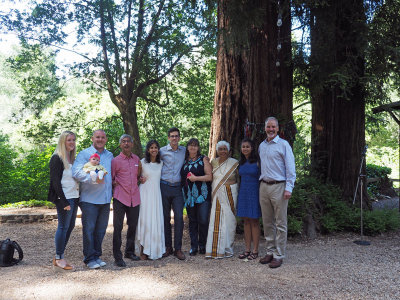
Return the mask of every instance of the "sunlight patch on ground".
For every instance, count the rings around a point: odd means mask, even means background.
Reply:
[[[138,278],[131,274],[120,274],[117,279],[107,280],[107,273],[103,273],[98,271],[89,271],[87,272],[78,272],[83,276],[90,274],[92,281],[89,285],[85,277],[85,283],[79,281],[79,275],[73,281],[69,278],[59,278],[46,283],[38,282],[31,282],[24,286],[20,286],[8,289],[8,295],[2,295],[10,299],[71,299],[84,298],[95,299],[147,299],[151,298],[160,299],[166,299],[172,297],[176,297],[179,291],[178,287],[168,283],[162,282],[151,276],[142,276]]]

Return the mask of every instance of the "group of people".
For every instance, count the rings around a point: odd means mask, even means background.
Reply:
[[[210,162],[208,157],[201,154],[199,140],[191,138],[185,147],[179,145],[181,131],[174,127],[168,130],[168,144],[161,148],[157,141],[152,140],[147,143],[144,158],[140,160],[133,152],[133,138],[124,133],[118,141],[122,152],[114,158],[112,153],[105,149],[107,137],[103,130],[94,131],[91,146],[76,155],[75,134],[69,131],[62,132],[55,152],[50,161],[50,177],[49,200],[56,204],[58,216],[58,225],[55,237],[56,254],[52,265],[67,270],[74,269],[64,257],[64,252],[75,223],[78,205],[82,212],[83,247],[84,263],[92,270],[107,265],[102,259],[102,243],[108,224],[111,198],[113,201],[113,255],[117,266],[126,267],[121,250],[122,241],[121,236],[125,215],[128,225],[124,257],[134,261],[159,258],[173,255],[182,261],[186,258],[182,248],[182,239],[184,226],[183,209],[187,210],[191,246],[189,255],[204,254],[206,258],[233,257],[233,245],[236,229],[236,216],[244,219],[245,248],[238,258],[252,260],[258,258],[260,228],[259,219],[262,215],[267,252],[260,262],[273,268],[280,267],[285,256],[287,233],[287,206],[296,178],[293,152],[289,144],[278,136],[279,127],[277,118],[271,117],[265,121],[266,140],[261,143],[257,152],[254,142],[249,139],[242,140],[240,161],[230,157],[230,145],[225,141],[218,142],[216,146],[217,157]],[[171,208],[174,220],[174,239],[172,242]]]

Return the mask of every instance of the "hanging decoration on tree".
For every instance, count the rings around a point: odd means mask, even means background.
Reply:
[[[259,138],[257,137],[263,136],[264,132],[264,123],[257,123],[249,122],[248,119],[247,119],[244,126],[244,137],[254,140],[256,140]]]
[[[277,0],[277,19],[276,23],[277,27],[276,62],[275,61],[276,71],[276,77],[279,79],[281,75],[281,71],[280,68],[282,63],[281,59],[282,53],[281,54],[283,40],[281,37],[281,28],[283,24],[283,15],[281,3],[281,0]],[[251,122],[247,119],[243,127],[244,133],[244,137],[251,139],[257,142],[260,142],[265,139],[265,123],[259,123]],[[294,121],[280,120],[280,125],[278,134],[280,138],[287,140],[292,146],[297,132],[296,125]]]
[[[265,138],[265,123],[255,123],[251,122],[247,119],[244,125],[244,137],[251,139],[255,141],[259,141]],[[295,139],[297,133],[297,129],[294,121],[292,120],[283,124],[285,125],[280,125],[278,134],[280,138],[282,138],[288,141],[292,146]]]
[[[280,56],[280,52],[282,48],[281,34],[280,29],[281,31],[282,21],[282,11],[280,3],[280,0],[278,0],[277,3],[278,10],[277,25],[277,31],[278,29],[277,36],[277,58],[276,62],[277,72],[276,74],[277,78],[280,78],[280,69],[281,63],[279,58]]]

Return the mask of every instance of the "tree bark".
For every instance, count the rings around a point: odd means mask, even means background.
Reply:
[[[361,154],[365,146],[365,96],[362,81],[364,74],[365,18],[362,0],[329,0],[324,7],[311,8],[311,54],[310,61],[311,67],[310,90],[312,101],[312,162],[313,174],[318,176],[325,181],[338,185],[342,190],[344,199],[351,201],[356,187],[361,161]],[[366,189],[362,192],[366,195]]]
[[[257,143],[264,139],[264,122],[267,116],[276,116],[280,122],[280,129],[284,128],[285,124],[292,122],[292,72],[290,30],[291,24],[289,1],[281,1],[281,6],[283,17],[283,23],[280,28],[280,38],[278,42],[278,28],[277,24],[278,8],[275,1],[259,0],[251,5],[259,7],[262,11],[261,22],[255,22],[243,30],[247,31],[248,37],[248,47],[242,48],[234,42],[230,44],[226,43],[227,37],[232,36],[232,22],[239,22],[238,17],[229,15],[228,10],[228,5],[233,5],[231,1],[219,0],[218,7],[218,48],[216,74],[216,84],[214,100],[214,107],[211,126],[209,156],[215,158],[215,146],[218,141],[225,140],[229,142],[234,154],[238,154],[240,150],[240,142],[243,138],[246,121],[257,124],[253,136]],[[280,51],[276,48],[280,42],[282,46]],[[275,65],[278,60],[281,66]]]
[[[136,110],[136,105],[137,99],[125,99],[126,95],[124,94],[119,94],[112,98],[113,102],[118,108],[121,114],[123,124],[125,133],[131,135],[133,139],[133,147],[132,152],[136,154],[140,157],[142,157],[143,153],[140,138],[138,126],[138,122]],[[129,94],[133,92],[131,92],[131,90]],[[129,105],[129,101],[131,104]]]

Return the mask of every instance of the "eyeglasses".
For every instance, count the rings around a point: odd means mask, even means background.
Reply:
[[[179,135],[171,135],[168,137],[173,138],[178,138],[181,136]]]
[[[132,143],[131,140],[122,140],[121,143],[123,144]]]

